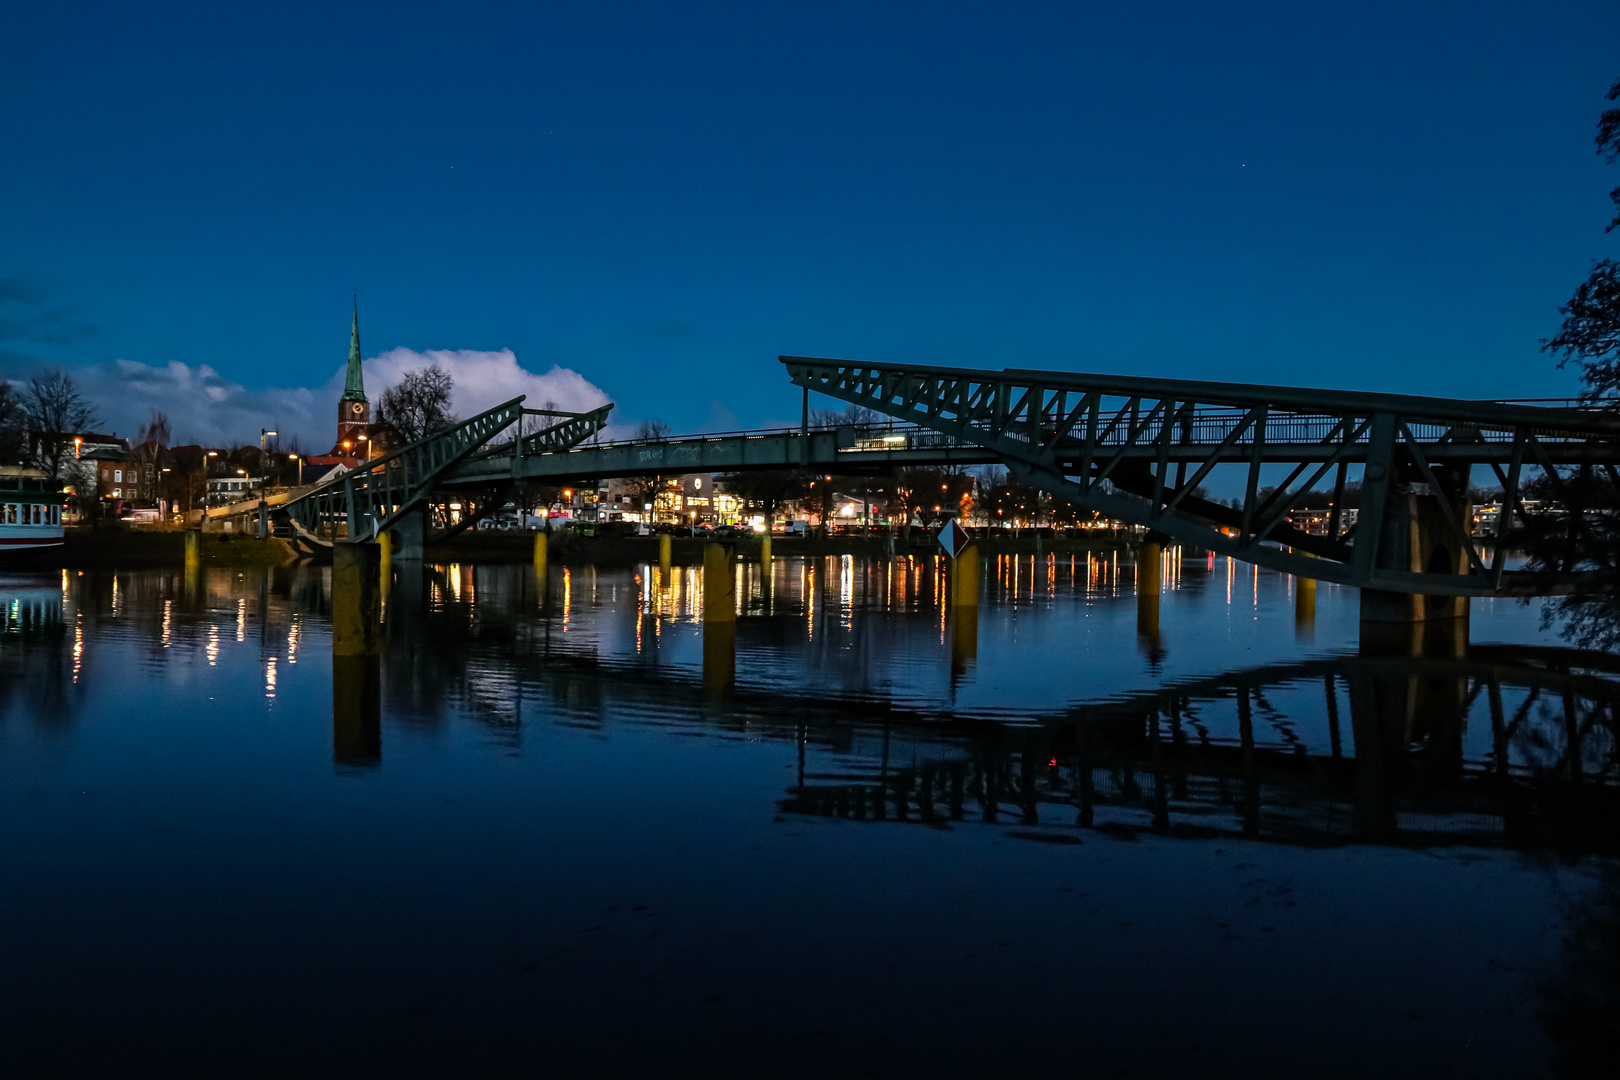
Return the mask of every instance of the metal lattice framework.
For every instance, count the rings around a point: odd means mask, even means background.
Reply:
[[[525,456],[563,451],[601,431],[612,404],[584,413],[523,409],[521,396],[454,426],[382,456],[321,485],[278,508],[304,541],[324,547],[342,539],[368,540],[397,522],[406,513],[418,511],[427,504],[436,485],[453,469],[471,457],[520,461]],[[530,415],[561,419],[531,434],[520,434],[523,417]],[[508,440],[490,445],[500,434],[517,424],[518,431]],[[507,467],[507,484],[513,470]]]
[[[520,463],[524,458],[567,451],[591,438],[604,429],[613,404],[609,403],[581,414],[552,410],[522,410],[524,416],[557,418],[559,422],[543,427],[538,431],[489,445],[468,456],[468,460],[482,462],[505,455],[514,459],[514,475],[520,470]]]
[[[1533,525],[1522,495],[1528,469],[1558,488],[1558,466],[1602,467],[1612,476],[1620,458],[1620,421],[1590,410],[1465,400],[1029,370],[995,371],[868,363],[781,356],[796,385],[924,426],[991,451],[1025,481],[1103,514],[1227,555],[1292,574],[1359,587],[1433,595],[1553,594],[1571,591],[1600,570],[1572,563],[1539,575],[1507,569],[1506,545],[1496,542],[1488,565],[1469,527],[1468,480],[1475,465],[1490,466],[1505,490],[1495,541],[1506,539],[1513,524]],[[1416,571],[1384,565],[1379,550],[1392,497],[1433,496],[1425,503],[1468,562],[1465,574]],[[1197,490],[1216,466],[1234,464],[1246,467],[1245,496],[1237,508],[1202,498]],[[1312,494],[1332,492],[1326,535],[1313,535],[1290,524],[1290,513]],[[1361,466],[1356,525],[1341,528],[1350,466]],[[1284,482],[1262,491],[1261,468],[1278,463],[1293,466]],[[1574,513],[1571,528],[1590,528]]]

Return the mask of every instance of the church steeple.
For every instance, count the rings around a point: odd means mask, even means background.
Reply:
[[[362,366],[358,328],[358,309],[356,301],[351,330],[351,339],[344,391],[339,401],[338,410],[337,439],[332,452],[334,458],[366,460],[370,455],[370,407],[363,388]]]
[[[358,328],[358,311],[356,298],[351,331],[351,337],[344,393],[340,400],[346,402],[367,402],[363,386],[362,366]]]

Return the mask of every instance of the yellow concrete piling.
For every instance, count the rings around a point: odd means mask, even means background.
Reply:
[[[197,530],[187,530],[184,535],[184,562],[185,572],[188,576],[195,575],[200,569],[200,554],[201,532]]]
[[[1160,632],[1160,600],[1162,585],[1162,547],[1159,543],[1149,541],[1138,546],[1136,554],[1136,586],[1138,610],[1138,634],[1156,641]]]
[[[951,636],[950,641],[952,670],[953,674],[961,674],[976,660],[978,613],[981,573],[981,557],[976,543],[969,543],[959,550],[951,564],[947,603],[950,609]]]
[[[379,579],[381,598],[386,601],[391,590],[392,582],[392,562],[393,536],[391,530],[384,530],[378,537],[377,545],[379,552]]]
[[[378,655],[379,641],[378,625],[380,620],[379,565],[380,554],[375,543],[336,543],[333,548],[331,627],[334,657],[365,657]]]
[[[672,540],[670,535],[666,533],[658,536],[659,561],[659,584],[666,586],[671,583],[671,558]]]
[[[773,582],[772,565],[772,540],[770,532],[766,530],[761,535],[760,571],[761,577],[761,596],[768,606],[771,595]]]
[[[704,549],[703,604],[703,619],[705,623],[718,622],[736,622],[735,565],[734,550],[730,545],[710,543]]]
[[[1317,583],[1315,579],[1295,576],[1295,615],[1296,623],[1301,624],[1313,623],[1315,618]]]
[[[703,600],[703,684],[706,695],[713,697],[724,694],[734,683],[735,674],[736,594],[735,551],[730,545],[711,543],[704,547]]]
[[[543,581],[546,577],[548,570],[548,533],[542,530],[535,533],[533,549],[533,564],[535,577]]]
[[[979,601],[981,564],[980,554],[976,543],[969,543],[959,550],[951,565],[951,574],[949,602],[952,607],[977,607]]]

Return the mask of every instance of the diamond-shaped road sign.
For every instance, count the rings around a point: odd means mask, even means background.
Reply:
[[[938,534],[939,542],[949,556],[954,559],[962,548],[971,542],[971,536],[960,524],[956,518],[950,518]]]

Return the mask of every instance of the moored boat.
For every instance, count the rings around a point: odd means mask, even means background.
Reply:
[[[64,493],[60,484],[50,481],[41,470],[7,465],[0,468],[0,560],[19,560],[61,547],[63,543],[63,523]]]

